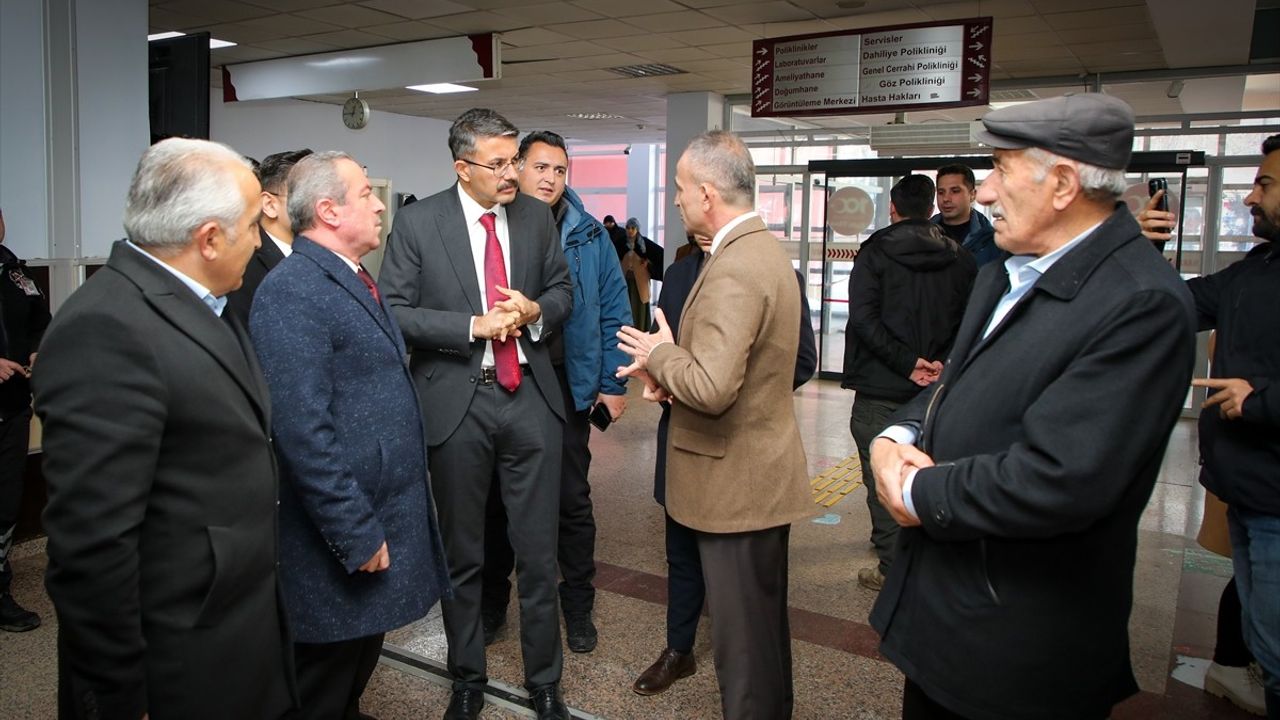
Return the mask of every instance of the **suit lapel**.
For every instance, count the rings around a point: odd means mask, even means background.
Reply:
[[[680,323],[681,328],[686,327],[685,318],[703,284],[704,279],[713,271],[713,266],[731,244],[739,238],[751,233],[761,231],[767,232],[767,228],[758,216],[744,221],[730,231],[713,253],[706,257],[690,291],[681,314]]]
[[[982,335],[998,302],[1009,288],[1008,275],[1001,263],[998,270],[988,273],[988,277],[974,289],[969,309],[957,334],[957,340],[951,356],[959,361],[961,370],[983,348],[994,338],[1000,327],[995,328],[990,336],[984,339]],[[1007,314],[1004,320],[1009,320]]]
[[[135,282],[143,293],[145,300],[166,320],[208,352],[242,388],[265,424],[269,416],[267,403],[260,376],[255,373],[233,330],[216,315],[193,292],[174,276],[120,241],[113,248],[108,264]]]
[[[267,272],[271,270],[283,260],[284,256],[270,235],[264,230],[260,228],[260,245],[254,256],[255,260],[261,263]]]
[[[294,252],[299,253],[316,263],[329,278],[355,299],[365,311],[369,314],[388,337],[399,349],[403,350],[402,343],[398,330],[392,326],[385,304],[376,302],[370,290],[349,267],[331,251],[300,235],[294,242]]]
[[[474,315],[483,315],[485,311],[482,295],[477,281],[475,260],[471,247],[469,232],[455,186],[454,191],[435,218],[437,235],[461,286]],[[422,262],[429,262],[428,258],[423,258]]]

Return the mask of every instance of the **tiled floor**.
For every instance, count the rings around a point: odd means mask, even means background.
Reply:
[[[598,526],[597,624],[600,630],[600,646],[588,656],[565,652],[564,689],[567,701],[583,715],[609,719],[718,718],[720,709],[707,632],[701,632],[695,650],[699,672],[660,696],[640,697],[629,690],[635,676],[654,660],[664,644],[665,571],[662,511],[651,498],[656,410],[633,393],[626,416],[609,431],[592,437],[594,496]],[[1141,524],[1135,583],[1135,604],[1130,626],[1134,666],[1142,692],[1116,708],[1114,719],[1245,718],[1250,716],[1195,687],[1203,670],[1179,671],[1188,682],[1170,677],[1180,657],[1203,658],[1211,654],[1218,595],[1230,574],[1229,563],[1200,549],[1193,541],[1200,519],[1202,492],[1196,482],[1195,424],[1184,420],[1176,427],[1160,480]],[[865,623],[874,595],[856,585],[856,569],[873,564],[864,489],[858,486],[836,505],[814,509],[823,522],[798,523],[792,531],[790,593],[796,685],[796,718],[898,718],[903,677],[876,653],[877,636]],[[39,544],[31,544],[17,563],[16,596],[46,617],[46,626],[25,635],[0,634],[0,719],[51,718],[55,688],[54,624],[51,608],[40,587],[43,556]],[[795,404],[813,475],[839,464],[853,452],[847,421],[852,395],[831,382],[814,381],[797,392]],[[378,669],[365,696],[364,709],[382,720],[440,717],[448,700],[448,688],[387,663]],[[521,681],[517,617],[513,608],[507,626],[488,652],[491,679],[517,687]],[[389,635],[389,643],[425,658],[444,659],[443,635],[437,611],[423,621]],[[483,718],[515,717],[513,712],[490,705]]]

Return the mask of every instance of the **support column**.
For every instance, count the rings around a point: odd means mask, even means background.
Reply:
[[[680,156],[693,138],[709,130],[723,129],[725,101],[724,96],[709,92],[693,92],[669,95],[667,99],[667,114],[666,163],[665,174],[667,191],[664,198],[665,214],[665,233],[662,241],[665,249],[671,249],[663,256],[668,267],[674,258],[674,250],[685,243],[686,232],[675,205],[676,186],[675,181],[676,166]]]

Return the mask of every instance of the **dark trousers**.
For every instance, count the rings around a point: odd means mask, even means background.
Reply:
[[[382,648],[384,633],[345,641],[318,644],[295,643],[294,648],[298,687],[301,706],[298,712],[292,716],[296,720],[358,720],[360,698],[376,666]]]
[[[706,592],[696,532],[678,523],[667,514],[665,521],[666,552],[668,568],[667,635],[667,647],[685,654],[692,652]]]
[[[872,523],[871,540],[878,558],[880,572],[886,575],[892,562],[899,526],[879,500],[874,475],[871,468],[869,444],[886,427],[889,416],[899,408],[902,403],[856,393],[851,413],[850,429],[858,450],[867,497],[866,501]]]
[[[30,420],[32,416],[32,409],[28,409],[0,422],[0,595],[8,593],[12,582],[12,570],[9,560],[21,504],[25,466],[28,453]]]
[[[729,720],[788,720],[793,714],[792,660],[787,604],[789,524],[760,531],[724,534],[698,532],[696,536],[703,569],[707,600],[712,620],[713,653],[722,702],[723,717]]]
[[[560,452],[562,423],[543,399],[532,375],[526,375],[517,391],[511,394],[495,384],[478,386],[467,414],[447,441],[428,450],[433,490],[454,596],[441,602],[448,647],[448,666],[457,686],[480,689],[487,680],[481,620],[482,575],[485,561],[486,507],[496,474],[499,495],[508,512],[508,537],[515,551],[521,619],[521,641],[527,687],[535,687],[560,681],[562,662],[556,582],[556,549],[559,503]]]
[[[557,556],[561,579],[558,590],[563,614],[590,613],[594,605],[595,590],[593,583],[596,572],[594,557],[596,530],[588,475],[592,456],[588,444],[592,427],[588,419],[589,411],[576,411],[563,366],[555,366],[565,404],[566,419],[562,436],[558,545]],[[507,515],[498,493],[491,492],[486,511],[485,556],[482,603],[483,613],[488,617],[505,616],[511,589],[510,576],[515,564],[515,556],[507,534]]]
[[[1224,588],[1220,598],[1217,620],[1216,642],[1212,662],[1231,667],[1244,667],[1253,661],[1253,656],[1245,644],[1241,620],[1242,610],[1234,576]]]

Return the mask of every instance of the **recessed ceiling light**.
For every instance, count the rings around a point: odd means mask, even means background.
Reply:
[[[450,83],[438,83],[410,86],[406,86],[406,89],[422,92],[437,94],[444,94],[477,91],[477,88]]]
[[[631,78],[649,77],[680,74],[685,74],[687,71],[663,63],[643,64],[604,68],[608,71]]]
[[[570,113],[565,116],[576,119],[591,120],[625,119],[624,117],[613,114],[601,112],[593,112],[589,113],[581,112],[576,113]]]
[[[158,33],[148,35],[148,41],[152,41],[184,36],[186,33],[175,31],[170,31],[166,32]],[[211,37],[209,43],[209,48],[214,49],[237,46],[237,43],[217,39]]]

